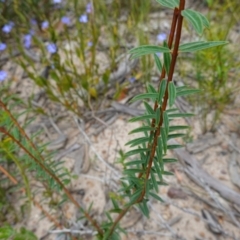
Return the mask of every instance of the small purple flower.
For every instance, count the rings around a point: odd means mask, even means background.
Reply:
[[[57,52],[57,48],[56,44],[52,43],[48,43],[47,47],[46,47],[48,52],[52,54],[56,53]]]
[[[61,0],[53,0],[53,3],[57,4],[61,3]]]
[[[5,33],[10,33],[14,25],[14,23],[12,22],[10,22],[6,24],[2,27],[2,31]]]
[[[91,13],[92,11],[92,4],[90,3],[89,2],[86,6],[86,11],[87,13]]]
[[[0,70],[0,82],[4,81],[7,77],[7,72],[6,72],[2,70]]]
[[[24,34],[23,43],[25,48],[28,49],[29,49],[31,45],[32,35],[30,34],[26,34],[25,36]]]
[[[4,43],[0,43],[0,51],[4,51],[6,49],[7,45]]]
[[[90,47],[94,44],[90,41],[88,43],[89,48]]]
[[[162,54],[163,53],[159,52],[155,54],[160,58],[162,55]]]
[[[167,38],[167,34],[165,33],[161,33],[157,35],[157,40],[158,42],[162,42],[166,40]]]
[[[61,19],[61,21],[63,24],[70,25],[71,23],[71,21],[69,17],[65,16],[64,15]]]
[[[129,82],[132,83],[134,83],[136,79],[135,77],[131,77],[130,79],[129,77]]]
[[[29,32],[30,35],[34,35],[35,32],[32,28]]]
[[[36,19],[31,19],[30,22],[30,24],[34,26],[38,24],[37,23]]]
[[[88,21],[88,16],[85,14],[84,14],[80,16],[79,21],[79,22],[83,23],[87,23]]]
[[[49,26],[49,22],[47,21],[43,21],[41,24],[41,26],[42,30],[47,29]]]

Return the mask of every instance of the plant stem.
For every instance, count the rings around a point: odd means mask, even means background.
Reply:
[[[180,3],[179,8],[175,8],[174,11],[170,33],[168,43],[169,48],[171,49],[176,31],[175,43],[174,48],[172,53],[172,57],[169,74],[168,75],[168,83],[172,81],[172,79],[175,67],[178,54],[178,50],[180,42],[181,37],[182,25],[183,18],[181,15],[181,11],[184,10],[185,4],[185,0],[180,0]],[[107,237],[111,236],[115,228],[119,222],[133,205],[142,201],[145,195],[146,191],[146,186],[150,173],[154,157],[156,150],[158,137],[160,134],[160,130],[163,123],[163,112],[166,110],[168,98],[168,95],[167,88],[165,94],[164,98],[163,105],[161,108],[161,116],[160,121],[157,128],[154,133],[154,139],[153,143],[151,147],[151,151],[146,172],[145,185],[144,189],[142,193],[138,199],[130,206],[129,206],[122,210],[122,211],[118,216],[111,227],[109,233]],[[166,72],[164,67],[163,69],[160,78],[160,82],[165,76]],[[155,103],[154,108],[155,112],[158,107],[158,103],[156,101]],[[155,122],[154,118],[152,121],[152,126],[154,126]],[[142,173],[137,177],[141,178],[143,174]],[[176,28],[176,24],[177,26],[177,31]]]
[[[45,166],[43,162],[38,159],[26,148],[22,144],[22,143],[9,133],[4,127],[0,127],[0,132],[12,139],[13,143],[14,142],[23,150],[34,160],[36,164],[38,164],[41,169],[43,170],[57,182],[63,190],[71,202],[79,209],[84,213],[84,215],[91,223],[96,229],[101,236],[103,235],[103,231],[102,230],[96,221],[86,212],[84,210],[74,198],[58,177]]]

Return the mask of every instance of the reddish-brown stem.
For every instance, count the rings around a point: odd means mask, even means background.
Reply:
[[[43,162],[38,160],[31,152],[22,145],[22,143],[9,133],[4,127],[0,127],[0,132],[7,136],[14,142],[23,150],[34,160],[36,164],[38,164],[41,168],[43,170],[57,182],[61,187],[71,202],[79,209],[84,213],[84,215],[91,223],[96,229],[101,236],[103,235],[103,231],[102,230],[96,221],[86,212],[84,210],[74,198],[61,181],[58,177],[54,174],[46,167],[45,166]]]
[[[178,12],[179,12],[178,8],[175,8],[174,11],[172,21],[170,32],[168,40],[168,46],[170,50],[172,47],[173,42],[176,29],[176,27],[178,16]],[[159,88],[160,83],[163,78],[165,78],[166,71],[165,70],[164,65],[159,79],[159,83],[158,88]],[[154,106],[154,110],[155,112],[158,107],[158,103],[156,100]],[[154,128],[155,124],[155,119],[153,118],[151,123],[151,127]],[[139,173],[138,179],[139,178],[141,178],[143,174],[144,173]],[[150,133],[153,134],[153,132]]]
[[[168,76],[168,82],[172,81],[173,74],[176,63],[178,53],[178,49],[180,41],[182,28],[182,22],[183,18],[181,15],[181,11],[184,10],[185,4],[185,0],[180,0],[180,4],[179,8],[175,8],[174,11],[172,22],[171,29],[168,41],[168,45],[171,50],[176,30],[176,35],[174,49],[172,55],[172,59]],[[145,195],[146,190],[146,186],[150,173],[153,161],[157,146],[158,137],[160,134],[160,130],[163,123],[163,113],[166,109],[167,105],[168,97],[167,89],[166,92],[161,109],[161,116],[160,121],[157,128],[154,133],[154,140],[151,149],[150,157],[149,158],[145,181],[145,187],[141,195],[135,202],[132,206],[136,203],[140,203],[143,199]],[[131,207],[131,206],[128,206],[119,214],[112,226],[109,233],[109,236],[111,236],[115,228],[120,220],[121,220]],[[165,68],[163,68],[160,78],[160,82],[165,76]],[[156,101],[155,103],[154,108],[155,112],[158,107],[158,103]],[[155,120],[153,118],[152,123],[153,128],[155,124]],[[137,177],[141,178],[143,175],[142,173]],[[177,32],[176,29],[176,24],[177,26]]]
[[[51,216],[37,201],[32,198],[32,200],[37,207],[44,213],[47,218],[55,224],[55,226],[61,229],[64,227],[60,224],[60,223],[56,221],[56,219]],[[0,171],[8,177],[12,183],[16,185],[17,183],[18,185],[18,181],[6,170],[1,166],[0,167]],[[25,192],[25,189],[23,188],[20,190],[23,192]]]
[[[179,8],[175,8],[174,11],[170,33],[168,43],[169,48],[171,49],[173,42],[175,34],[176,31],[176,33],[174,49],[172,54],[172,58],[169,72],[168,77],[168,83],[173,80],[172,79],[174,70],[175,67],[178,54],[178,50],[181,36],[182,26],[183,17],[181,15],[181,11],[184,10],[185,4],[185,0],[180,0],[180,3]],[[118,223],[123,217],[130,208],[132,206],[137,203],[140,203],[143,199],[145,195],[146,191],[146,186],[150,173],[157,145],[158,136],[160,135],[160,130],[163,123],[163,113],[166,109],[168,100],[168,96],[167,89],[166,91],[161,109],[161,116],[160,121],[157,128],[154,133],[154,138],[153,143],[151,147],[151,150],[147,168],[145,180],[145,187],[141,195],[132,205],[125,208],[118,216],[112,226],[109,235],[110,237]],[[163,68],[160,78],[160,82],[165,76],[165,68]],[[156,101],[155,103],[154,108],[155,112],[158,107],[158,103]],[[155,120],[152,120],[152,125],[154,128],[155,122]],[[143,175],[142,173],[137,177],[141,178]],[[176,28],[176,24],[177,26],[177,31]]]
[[[174,11],[172,21],[170,32],[168,40],[168,46],[170,50],[172,47],[173,42],[176,29],[177,20],[178,18],[178,12],[179,12],[178,8],[175,8]],[[161,73],[161,74],[159,78],[159,82],[158,89],[161,81],[165,76],[166,72],[164,66]],[[154,107],[154,110],[155,112],[158,107],[158,104],[156,100]],[[152,125],[153,127],[155,123],[155,119],[153,119],[152,121]]]
[[[42,160],[43,161],[44,161],[43,157],[39,153],[36,147],[33,143],[29,138],[28,136],[20,125],[8,109],[4,103],[0,100],[0,105],[4,110],[10,117],[12,121],[13,121],[15,126],[17,126],[18,129],[22,135],[23,136],[25,137],[31,146],[39,155]]]
[[[176,8],[174,10],[172,21],[170,32],[168,40],[168,46],[170,50],[172,47],[173,42],[175,34],[176,28],[178,17],[179,10],[180,9]],[[159,82],[158,89],[161,81],[165,76],[166,72],[164,67],[164,65],[159,79]],[[154,106],[154,110],[155,112],[158,107],[158,103],[156,100]],[[153,129],[155,125],[155,119],[152,119],[151,126]],[[139,178],[141,178],[143,174],[144,173],[139,173],[138,179]],[[150,133],[153,134],[153,132]]]
[[[170,68],[168,76],[168,83],[173,80],[172,79],[175,67],[178,54],[178,50],[180,42],[182,28],[182,24],[183,18],[181,15],[181,11],[184,10],[185,4],[185,0],[181,0],[180,3],[177,16],[177,28],[175,42]],[[154,136],[154,140],[150,155],[150,157],[146,174],[145,185],[149,177],[154,157],[157,145],[158,137],[160,134],[161,127],[163,123],[163,113],[166,109],[168,100],[168,93],[167,88],[166,90],[163,102],[161,109],[161,114],[160,121],[156,130],[155,131]],[[139,203],[143,199],[145,194],[145,190],[144,190],[139,201]]]

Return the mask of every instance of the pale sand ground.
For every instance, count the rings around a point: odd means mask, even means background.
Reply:
[[[179,217],[179,221],[173,225],[171,230],[186,239],[195,239],[196,236],[199,239],[231,239],[227,237],[215,236],[206,228],[205,223],[197,215],[201,216],[201,208],[209,209],[206,205],[190,196],[186,199],[170,199],[167,194],[169,186],[165,187],[160,187],[159,192],[160,196],[174,204],[165,204],[159,203],[154,200],[151,201],[150,219],[144,217],[140,218],[138,213],[134,210],[123,222],[124,226],[135,224],[127,229],[131,231],[142,231],[138,234],[130,232],[127,237],[123,236],[122,239],[144,239],[148,240],[159,239],[173,239],[169,230],[160,230],[164,228],[163,220],[168,222]],[[90,179],[89,177],[97,178],[109,182],[107,178],[116,177],[116,174],[110,172],[108,168],[95,156],[91,149],[90,154],[91,167],[90,171],[86,174],[88,177],[80,175],[78,179],[73,182],[74,189],[84,189],[85,193],[83,198],[77,198],[84,206],[88,206],[93,201],[93,210],[97,219],[97,215],[102,214],[105,206],[108,202],[107,194],[109,190],[108,186],[102,183],[97,179]],[[127,150],[124,144],[134,136],[126,134],[138,124],[126,124],[126,120],[120,117],[117,121],[104,131],[97,137],[91,139],[93,146],[101,157],[109,163],[114,164],[117,155],[117,149]],[[211,174],[215,177],[222,180],[223,183],[238,191],[232,184],[227,173],[228,156],[219,156],[218,152],[222,150],[221,145],[207,149],[204,154],[211,153],[203,167]],[[178,176],[167,177],[166,180],[170,186],[181,187],[178,180],[180,179],[182,185],[187,189],[195,189],[196,192],[206,195],[206,199],[208,198],[204,190],[198,187],[189,180],[183,173],[179,164],[170,165],[171,170],[175,170]],[[33,229],[39,237],[48,231],[52,224],[45,218],[40,221],[40,211],[34,206],[26,227]],[[226,217],[220,217],[221,213],[218,217],[224,229],[229,233],[234,232],[238,238],[240,237],[240,231],[226,220]],[[65,217],[71,222],[75,217],[76,210],[69,203],[65,208]],[[70,158],[66,158],[66,167],[71,168],[75,162]],[[45,239],[54,239],[52,235]],[[116,169],[120,169],[119,165],[115,165]],[[185,212],[177,207],[187,210]],[[226,204],[225,200],[221,199],[224,204]],[[134,224],[134,219],[139,220]],[[203,154],[199,154],[199,160]],[[154,233],[150,234],[151,230]],[[195,215],[189,213],[194,213]]]

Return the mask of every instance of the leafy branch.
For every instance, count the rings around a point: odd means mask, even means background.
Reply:
[[[28,165],[28,169],[36,169],[38,175],[46,177],[43,180],[47,181],[48,186],[52,189],[56,189],[61,190],[65,193],[69,200],[84,214],[85,218],[89,220],[99,233],[99,234],[103,234],[102,230],[98,225],[96,221],[90,216],[88,212],[85,211],[73,197],[69,191],[65,186],[64,179],[62,180],[56,175],[56,171],[54,171],[54,164],[48,164],[38,150],[38,149],[27,135],[24,130],[20,125],[15,118],[8,109],[2,100],[0,100],[0,105],[3,109],[6,114],[12,122],[12,124],[9,124],[9,119],[7,119],[6,124],[0,127],[0,133],[2,133],[4,137],[10,139],[12,143],[14,143],[30,157],[28,164],[32,165],[32,167]],[[4,146],[4,140],[1,144],[2,149],[4,149],[9,157],[15,161],[23,175],[25,182],[28,182],[24,172],[21,166],[17,164],[14,154]],[[20,134],[16,134],[17,130],[25,140],[18,139],[17,135],[20,136]],[[28,187],[27,190],[30,200],[31,198]],[[12,131],[12,126],[16,127]],[[28,147],[28,144],[30,144],[31,148]]]
[[[136,129],[129,133],[143,132],[145,137],[134,139],[126,144],[136,148],[131,150],[124,155],[127,157],[134,155],[141,155],[135,160],[125,163],[124,177],[122,179],[123,188],[121,190],[123,193],[122,197],[128,197],[130,200],[120,212],[114,221],[110,218],[111,226],[104,236],[104,239],[118,239],[119,237],[115,230],[117,228],[121,230],[119,226],[120,221],[133,205],[137,204],[145,216],[149,217],[149,210],[147,204],[150,196],[160,201],[163,201],[157,194],[159,185],[164,185],[163,175],[172,175],[172,173],[164,170],[164,164],[168,162],[172,162],[177,160],[164,158],[168,149],[172,149],[180,147],[182,145],[168,145],[167,141],[172,138],[182,137],[185,135],[181,133],[170,134],[172,131],[185,129],[189,126],[169,126],[170,120],[179,117],[189,117],[194,115],[190,113],[179,113],[177,109],[172,108],[177,97],[190,94],[199,93],[198,89],[190,89],[186,87],[175,87],[173,81],[173,75],[179,52],[192,52],[226,44],[227,42],[220,41],[218,42],[206,42],[202,41],[180,45],[183,17],[185,17],[192,25],[198,34],[202,34],[204,28],[209,26],[208,20],[201,14],[197,12],[189,10],[185,10],[185,0],[172,0],[168,1],[162,0],[156,0],[165,7],[174,8],[174,10],[168,43],[164,42],[163,46],[141,46],[130,50],[131,58],[137,58],[149,54],[154,54],[154,59],[157,66],[161,72],[158,90],[157,92],[149,83],[147,90],[149,92],[135,96],[132,101],[145,99],[149,99],[155,103],[153,108],[145,101],[144,103],[146,111],[144,115],[130,119],[130,122],[140,121],[144,122],[143,126]],[[163,53],[163,65],[156,54],[158,52]],[[119,206],[114,202],[115,212],[119,209]]]
[[[201,13],[185,8],[185,0],[157,0],[162,6],[174,9],[169,37],[167,42],[164,42],[162,46],[143,45],[130,50],[131,58],[138,58],[145,55],[152,55],[160,73],[158,89],[156,89],[150,84],[147,85],[147,92],[134,97],[131,101],[144,100],[145,113],[141,116],[135,117],[128,121],[133,122],[139,121],[143,122],[142,126],[131,131],[130,134],[137,133],[142,133],[143,136],[133,139],[127,143],[132,149],[124,154],[123,168],[124,166],[123,175],[121,182],[120,197],[116,199],[111,197],[113,209],[106,213],[107,220],[100,224],[87,213],[74,198],[66,187],[68,180],[65,173],[59,173],[59,163],[46,159],[41,153],[42,149],[35,145],[25,132],[4,102],[0,99],[0,104],[2,115],[0,130],[2,137],[0,145],[5,154],[9,158],[16,164],[25,183],[25,191],[30,199],[33,199],[31,195],[29,183],[25,170],[32,171],[36,171],[37,178],[48,188],[58,192],[62,191],[73,204],[83,213],[83,217],[85,217],[97,231],[97,237],[102,240],[116,240],[120,239],[120,232],[126,233],[120,226],[120,221],[135,204],[142,212],[145,216],[149,217],[148,201],[151,196],[159,201],[163,201],[158,194],[158,188],[162,185],[167,185],[164,181],[164,175],[173,175],[173,173],[165,170],[165,164],[178,161],[176,159],[166,157],[168,151],[182,146],[177,144],[174,145],[168,144],[168,139],[184,137],[185,133],[180,132],[190,127],[186,125],[171,125],[171,120],[178,118],[194,116],[192,113],[181,113],[174,106],[177,97],[198,93],[200,90],[196,89],[192,89],[185,86],[176,87],[173,81],[173,76],[178,57],[180,53],[193,52],[227,44],[225,41],[200,41],[180,44],[183,21],[184,17],[198,34],[202,34],[205,28],[211,27],[208,21]],[[8,178],[16,184],[18,182],[1,166],[0,171],[4,173]],[[25,153],[21,161],[15,157],[14,152],[18,152],[20,150]],[[119,198],[124,199],[129,199],[127,203],[118,202]],[[117,217],[113,219],[110,213],[118,213]],[[163,54],[163,60],[158,57],[159,52]],[[135,159],[129,159],[134,155]]]

